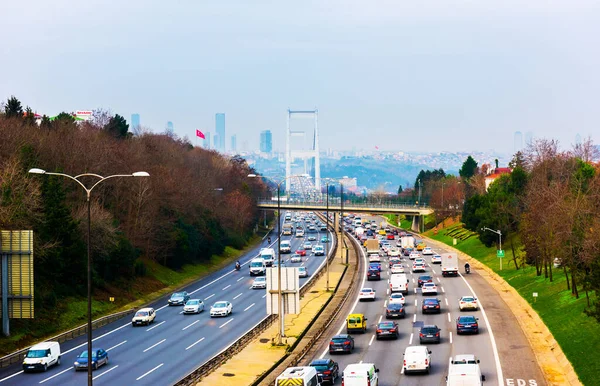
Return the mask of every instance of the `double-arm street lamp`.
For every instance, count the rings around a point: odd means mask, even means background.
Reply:
[[[91,247],[91,204],[90,197],[93,189],[105,180],[117,177],[149,177],[148,173],[143,171],[130,174],[121,174],[106,176],[107,177],[92,173],[86,173],[73,176],[61,173],[48,172],[42,169],[36,168],[31,168],[28,173],[36,174],[53,175],[65,177],[75,181],[86,191],[87,211],[88,223],[87,228],[87,343],[88,365],[88,385],[91,386],[93,382],[92,375],[92,303],[91,299],[92,295],[92,270]],[[83,177],[94,177],[99,179],[89,188],[79,180]]]
[[[495,233],[499,236],[499,249],[501,252],[502,248],[502,234],[501,230],[494,230],[487,227],[482,227],[484,228],[480,228],[484,231],[489,231]],[[500,263],[499,261],[499,267],[501,271],[502,269],[502,256],[501,258],[499,254]]]

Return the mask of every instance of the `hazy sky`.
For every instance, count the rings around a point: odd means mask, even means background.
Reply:
[[[105,108],[129,118],[132,112],[140,113],[143,126],[162,132],[167,121],[173,121],[177,135],[193,137],[195,128],[214,133],[214,113],[226,112],[227,135],[237,134],[238,149],[245,140],[250,148],[257,148],[260,130],[272,129],[274,148],[283,148],[287,109],[318,109],[321,148],[407,150],[452,150],[495,149],[504,153],[513,151],[513,134],[516,130],[559,139],[564,146],[574,143],[576,133],[600,143],[599,111],[600,77],[600,2],[584,0],[564,1],[534,0],[440,1],[310,0],[292,1],[224,0],[204,1],[104,0],[4,1],[0,13],[0,98],[4,100],[13,94],[40,113],[53,115],[63,110]]]

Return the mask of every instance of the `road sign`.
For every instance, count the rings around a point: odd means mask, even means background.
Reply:
[[[497,257],[501,258],[505,257],[505,253],[504,250],[497,250]]]

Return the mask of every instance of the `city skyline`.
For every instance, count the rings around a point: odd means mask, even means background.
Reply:
[[[215,116],[215,149],[220,152],[225,153],[226,151],[226,128],[225,113],[216,113]]]

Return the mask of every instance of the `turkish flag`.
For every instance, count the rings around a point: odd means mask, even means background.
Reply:
[[[199,130],[196,129],[196,136],[201,138],[204,139],[205,139],[205,135]]]

